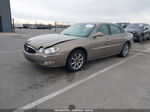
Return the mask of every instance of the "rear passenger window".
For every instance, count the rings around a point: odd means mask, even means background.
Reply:
[[[100,26],[97,30],[96,32],[101,32],[105,35],[109,35],[109,29],[108,25],[100,25]]]
[[[114,35],[112,34],[117,34],[122,33],[119,27],[114,25],[110,25],[111,34]]]

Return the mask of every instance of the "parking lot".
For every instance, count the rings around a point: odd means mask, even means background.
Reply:
[[[97,108],[112,109],[149,109],[150,101],[150,64],[150,41],[146,41],[142,43],[135,43],[132,48],[128,57],[122,58],[115,56],[103,59],[90,62],[87,63],[83,70],[75,73],[68,73],[64,67],[58,68],[47,68],[36,66],[26,60],[23,55],[22,51],[25,40],[33,36],[39,35],[43,34],[54,33],[54,29],[50,30],[22,29],[16,30],[17,34],[0,34],[0,108],[8,109],[26,109],[30,108],[47,109],[67,109],[70,105],[74,105],[75,108],[82,109],[82,108],[89,109]],[[58,29],[57,32],[58,33],[63,29]]]

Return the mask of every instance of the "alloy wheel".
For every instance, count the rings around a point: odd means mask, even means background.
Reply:
[[[68,71],[71,72],[75,72],[80,70],[84,65],[86,61],[86,56],[84,52],[80,50],[77,50],[73,51],[70,55],[67,60],[66,66]]]
[[[123,48],[122,53],[122,54],[124,57],[128,55],[129,49],[129,45],[130,44],[126,43]]]
[[[143,42],[143,36],[140,36],[139,41],[139,42]]]
[[[77,70],[81,68],[84,62],[84,58],[82,54],[81,53],[77,53],[73,55],[71,59],[71,67],[75,70]]]

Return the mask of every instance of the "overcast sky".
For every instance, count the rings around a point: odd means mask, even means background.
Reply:
[[[17,20],[26,20],[31,21],[29,20],[36,21],[51,21],[72,22],[121,22],[145,22],[150,23],[150,0],[9,0],[11,1],[12,17],[16,19]]]

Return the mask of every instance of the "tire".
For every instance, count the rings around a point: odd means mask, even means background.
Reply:
[[[130,47],[129,43],[126,42],[123,46],[123,47],[120,54],[119,55],[120,57],[124,57],[128,56],[129,51]]]
[[[69,72],[76,72],[83,68],[84,65],[86,61],[86,56],[84,52],[80,50],[76,50],[72,52],[69,56],[67,60],[66,67]]]
[[[145,36],[141,35],[138,40],[139,43],[143,42],[144,37]]]

